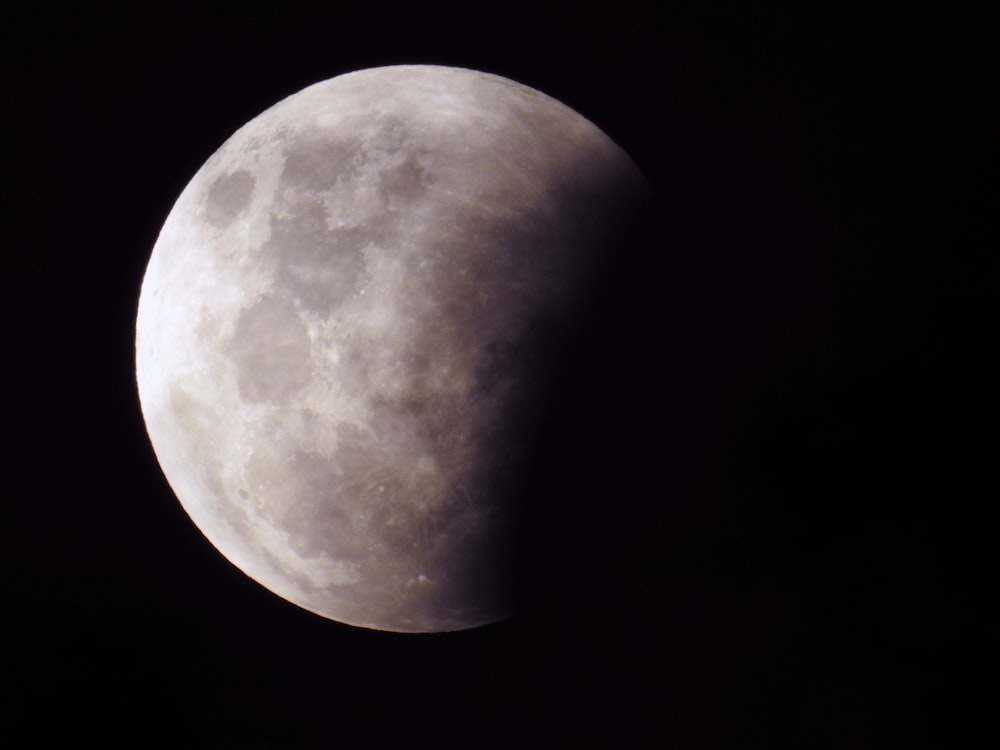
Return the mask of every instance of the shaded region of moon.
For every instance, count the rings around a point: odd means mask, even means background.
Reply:
[[[404,632],[454,631],[493,622],[511,615],[510,557],[517,535],[518,477],[530,455],[533,426],[563,339],[572,330],[620,231],[650,190],[631,159],[598,128],[558,101],[495,75],[437,66],[398,66],[360,71],[316,84],[282,101],[241,128],[205,163],[177,200],[154,247],[142,285],[136,329],[137,386],[147,430],[165,476],[194,523],[226,558],[270,591],[318,615],[357,626]]]

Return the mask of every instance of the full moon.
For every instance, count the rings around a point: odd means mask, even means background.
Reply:
[[[495,622],[514,614],[512,570],[522,501],[519,492],[546,397],[558,384],[560,346],[574,333],[633,215],[651,189],[627,154],[599,129],[567,106],[531,88],[491,74],[440,66],[395,66],[353,72],[311,86],[279,102],[237,131],[198,171],[177,200],[158,235],[142,283],[136,326],[136,380],[145,425],[163,473],[191,520],[224,557],[271,592],[318,615],[355,626],[401,632],[453,631]]]

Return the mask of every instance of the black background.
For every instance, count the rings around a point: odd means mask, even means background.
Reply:
[[[4,637],[0,709],[4,734],[139,748],[159,739],[176,746],[279,748],[363,746],[773,748],[950,747],[973,733],[987,699],[974,688],[981,666],[988,506],[995,502],[995,334],[987,316],[996,298],[994,124],[986,116],[997,85],[985,22],[954,10],[938,15],[787,3],[640,3],[364,4],[101,4],[16,12],[3,23],[4,168],[3,353],[6,441],[2,510]],[[303,86],[356,68],[411,62],[459,65],[509,76],[562,100],[596,123],[631,154],[658,191],[659,204],[609,278],[544,432],[525,559],[536,600],[515,620],[460,634],[409,636],[359,630],[316,617],[267,593],[215,553],[186,517],[159,472],[138,411],[132,356],[134,316],[144,264],[173,201],[204,160],[242,123]]]

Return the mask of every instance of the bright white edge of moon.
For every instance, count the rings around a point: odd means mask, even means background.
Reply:
[[[523,464],[528,419],[516,411],[538,378],[524,367],[519,353],[547,348],[540,331],[557,333],[571,324],[615,223],[649,188],[628,156],[595,126],[561,103],[522,84],[471,70],[433,66],[396,66],[358,71],[315,84],[285,99],[240,128],[197,172],[175,203],[155,244],[142,284],[136,324],[136,381],[145,424],[164,475],[194,524],[231,563],[272,592],[316,614],[355,626],[401,632],[439,632],[480,626],[511,616],[500,561],[511,541],[504,479]]]

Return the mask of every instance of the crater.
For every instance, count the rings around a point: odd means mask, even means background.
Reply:
[[[295,312],[273,298],[265,298],[241,314],[237,322],[233,337],[228,343],[227,354],[237,367],[239,392],[243,399],[254,403],[265,402],[282,402],[309,380],[308,362],[310,351],[310,342],[305,324]]]
[[[224,228],[230,225],[238,216],[246,210],[252,197],[256,182],[253,176],[245,170],[241,170],[221,176],[214,181],[207,191],[205,205],[205,218],[213,227]]]

